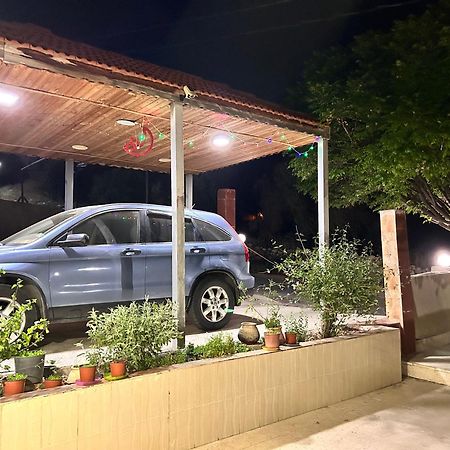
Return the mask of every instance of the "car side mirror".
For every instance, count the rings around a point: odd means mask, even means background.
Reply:
[[[55,245],[62,247],[80,247],[87,246],[88,242],[89,242],[89,237],[87,234],[81,233],[79,234],[68,234],[65,238],[65,239],[57,241]]]

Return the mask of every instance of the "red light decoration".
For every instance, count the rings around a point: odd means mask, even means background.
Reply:
[[[123,145],[123,150],[128,154],[135,157],[140,157],[145,155],[151,151],[153,147],[154,142],[154,138],[152,133],[147,126],[142,126],[141,131],[138,136],[130,136],[129,140]]]

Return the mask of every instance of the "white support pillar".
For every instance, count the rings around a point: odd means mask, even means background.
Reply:
[[[74,201],[73,203],[74,181],[74,160],[65,160],[65,200],[64,209],[67,210],[73,209]]]
[[[194,201],[193,196],[193,174],[186,174],[185,179],[186,200],[186,208],[191,209],[193,208]]]
[[[170,144],[171,166],[171,194],[172,216],[172,297],[178,321],[178,331],[182,333],[182,337],[178,339],[178,347],[184,348],[185,344],[185,239],[184,216],[184,160],[183,137],[183,104],[176,102],[171,103],[170,118]]]
[[[329,205],[328,182],[328,140],[320,137],[318,141],[318,217],[319,239],[319,248],[323,248],[323,246],[329,244]]]

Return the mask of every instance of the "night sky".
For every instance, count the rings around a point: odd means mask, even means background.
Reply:
[[[421,13],[435,0],[230,0],[146,1],[60,0],[56,1],[2,0],[0,4],[0,20],[28,22],[43,26],[62,36],[157,64],[180,70],[218,81],[276,103],[285,103],[287,89],[300,81],[302,72],[308,59],[313,53],[337,44],[346,44],[356,35],[371,29],[388,29],[394,20]],[[196,177],[195,195],[198,208],[213,210],[216,187],[233,187],[238,189],[238,219],[245,228],[242,218],[261,209],[263,202],[261,188],[267,183],[273,183],[276,171],[285,170],[286,158],[276,156]],[[107,171],[118,170],[94,167],[77,170],[77,204],[91,202],[94,195],[92,191],[93,178],[108,180]],[[157,187],[153,193],[160,202],[169,202],[168,176],[152,175],[151,184]],[[14,181],[19,166],[25,162],[10,159],[0,174],[0,186]],[[364,217],[361,233],[372,223],[369,238],[377,240],[378,218],[359,208],[354,217]],[[120,193],[107,201],[128,200],[127,195],[138,201],[144,200],[143,181],[134,176],[140,184],[135,191]],[[50,162],[48,168],[29,172],[31,176],[53,170],[60,171],[61,177],[54,189],[57,195],[62,195],[63,183],[61,163]],[[431,228],[421,228],[420,221],[413,219],[410,224],[412,234],[429,232]],[[314,205],[302,198],[306,213],[315,214]],[[293,231],[293,224],[287,220],[282,232]],[[128,171],[120,171],[124,179],[131,176],[123,173]]]

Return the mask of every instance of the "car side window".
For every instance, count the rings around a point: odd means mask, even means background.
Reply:
[[[72,229],[71,232],[75,234],[84,233],[89,236],[89,240],[88,245],[117,244],[140,243],[140,216],[139,211],[114,211],[98,215],[86,220]]]
[[[207,241],[227,241],[231,240],[231,235],[225,231],[216,226],[206,222],[196,219],[195,220],[195,225],[202,238],[202,240]]]
[[[147,213],[150,233],[148,241],[151,242],[172,242],[172,219],[170,215],[151,213]],[[201,239],[197,232],[191,219],[185,218],[185,242],[195,242],[201,240]]]

